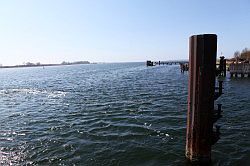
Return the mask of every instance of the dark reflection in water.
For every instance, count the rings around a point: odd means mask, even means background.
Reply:
[[[181,74],[178,66],[169,66],[145,67],[145,63],[123,63],[119,64],[82,65],[39,68],[7,69],[0,69],[0,165],[106,165],[186,165],[185,156],[185,135],[187,100],[188,73]],[[213,148],[213,165],[249,165],[250,149],[249,129],[250,91],[250,78],[239,78],[235,79],[225,78],[224,94],[218,102],[223,103],[223,117],[219,122],[222,126],[222,138]]]

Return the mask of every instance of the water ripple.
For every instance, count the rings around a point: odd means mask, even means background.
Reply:
[[[157,66],[149,68],[142,63],[125,63],[121,64],[107,64],[49,67],[44,69],[34,68],[0,70],[0,113],[0,165],[174,165],[185,165],[185,141],[187,101],[187,73],[181,74],[178,66]],[[247,165],[250,149],[249,139],[250,129],[248,109],[250,108],[249,85],[249,79],[242,80],[226,78],[224,82],[225,94],[217,102],[223,104],[223,117],[219,122],[222,126],[222,135],[220,140],[212,149],[213,165]]]

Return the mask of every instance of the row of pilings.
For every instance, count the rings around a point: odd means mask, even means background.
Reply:
[[[146,60],[146,65],[147,67],[151,66],[162,65],[173,65],[182,64],[186,64],[189,62],[187,61],[154,61],[148,60],[147,62]]]
[[[250,63],[233,63],[231,65],[230,63],[229,69],[231,78],[232,77],[250,77]]]

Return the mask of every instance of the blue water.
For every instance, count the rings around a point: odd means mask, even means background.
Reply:
[[[115,64],[101,64],[48,67],[4,69],[0,69],[0,165],[87,165],[128,166],[137,165],[141,166],[170,165],[186,165],[185,158],[185,143],[187,100],[188,73],[181,74],[178,65],[146,67],[144,63],[119,63]],[[223,104],[223,116],[218,122],[221,126],[221,139],[213,146],[212,157],[212,165],[250,165],[250,89],[250,78],[225,78],[224,83],[224,94],[218,102]]]

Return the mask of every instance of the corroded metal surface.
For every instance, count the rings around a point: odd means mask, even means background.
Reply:
[[[190,37],[189,67],[189,78],[188,101],[187,128],[186,141],[186,156],[190,161],[205,162],[209,162],[211,159],[211,148],[213,141],[214,136],[213,127],[214,98],[215,90],[216,61],[217,43],[217,36],[214,34],[205,34],[203,35],[196,35]]]

